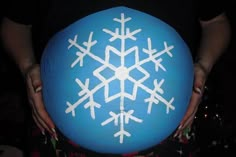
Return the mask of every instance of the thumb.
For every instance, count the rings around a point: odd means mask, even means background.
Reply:
[[[205,84],[208,74],[208,72],[203,67],[200,63],[196,63],[194,69],[195,72],[194,79],[193,91],[201,95],[203,94]]]
[[[34,64],[34,65],[30,67],[27,73],[28,74],[26,74],[30,81],[30,85],[31,84],[33,89],[35,93],[40,92],[42,89],[42,84],[40,74],[40,68],[38,64]]]

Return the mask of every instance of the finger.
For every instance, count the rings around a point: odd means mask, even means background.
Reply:
[[[36,112],[40,118],[41,119],[43,120],[53,133],[54,131],[55,133],[55,126],[48,113],[45,108],[43,104],[42,99],[41,93],[38,93],[39,95],[35,97],[35,104]]]
[[[196,92],[193,92],[190,102],[190,103],[185,114],[185,115],[180,123],[180,124],[174,135],[174,137],[178,136],[191,122],[192,121],[193,121],[198,108],[199,102],[200,104],[201,97],[200,95],[195,93]]]
[[[200,95],[193,92],[192,96],[190,100],[190,103],[188,107],[185,115],[180,124],[181,125],[183,126],[184,122],[185,124],[187,120],[193,115],[194,115],[194,112],[195,114],[198,108],[198,106],[201,100],[201,96]]]
[[[195,117],[195,115],[198,109],[199,103],[200,105],[201,98],[203,94],[205,82],[207,77],[207,73],[204,70],[199,64],[195,64],[194,69],[194,81],[193,90],[189,105],[185,114],[185,115],[180,123],[179,127],[174,135],[174,137],[179,136],[181,133],[182,135],[183,130],[190,126],[191,126],[192,123]]]
[[[41,118],[37,111],[36,112],[37,108],[36,110],[34,106],[33,105],[32,114],[34,119],[38,127],[39,125],[39,128],[43,128],[43,130],[47,130],[50,134],[53,134],[52,130],[47,126],[47,125]]]
[[[42,135],[46,136],[45,135],[45,125],[42,125],[42,122],[37,116],[34,112],[32,112],[32,116],[34,120],[34,121],[37,126],[41,131]],[[57,134],[51,134],[51,135],[54,139],[58,141]]]
[[[45,135],[45,129],[44,128],[40,123],[34,114],[33,112],[32,115],[34,121],[36,125],[40,130],[43,135]]]
[[[51,135],[53,137],[57,140],[58,140],[57,135],[57,134],[54,128],[55,128],[53,123],[51,119],[47,113],[44,107],[43,108],[41,107],[37,108],[37,105],[35,105],[36,103],[33,105],[32,106],[32,110],[33,110],[32,112],[34,117],[33,117],[37,125],[41,130],[42,128],[48,131]],[[51,122],[53,124],[49,125],[51,124],[47,124]],[[36,99],[36,98],[37,97],[33,98]],[[39,94],[41,93],[36,93]],[[41,108],[43,109],[38,109]]]
[[[195,116],[194,116],[190,118],[189,119],[189,120],[185,123],[183,127],[177,129],[173,137],[176,138],[176,137],[181,138],[182,136],[186,136],[186,134],[188,134],[191,130],[194,119]]]
[[[40,116],[37,111],[37,110],[34,109],[33,112],[33,116],[34,120],[36,123],[36,125],[41,129],[39,130],[44,130],[42,131],[41,131],[44,136],[45,134],[44,129],[48,131],[54,139],[58,141],[57,133],[56,132],[54,128],[49,128],[42,118]]]
[[[41,91],[42,87],[40,87],[41,84],[39,67],[38,66],[34,66],[36,67],[30,71],[29,72],[27,76],[27,82],[28,86],[29,94],[33,102],[32,103],[32,107],[34,108],[35,112],[39,120],[44,122],[41,122],[48,131],[52,133],[55,133],[55,127],[53,122],[50,117],[46,111],[46,110],[43,103],[42,95]],[[44,125],[45,123],[46,125],[46,126]]]
[[[208,73],[207,75],[206,71],[202,68],[203,67],[199,65],[201,64],[195,64],[194,71],[195,75],[194,76],[194,80],[193,91],[201,95],[203,94],[205,84]]]
[[[176,132],[177,135],[174,136],[179,136],[181,134],[185,134],[187,128],[188,131],[192,130],[191,129],[191,127],[194,120],[195,114],[194,114],[186,121],[187,122],[183,124],[182,128],[178,129]]]
[[[33,87],[33,89],[36,93],[41,91],[42,89],[42,85],[41,81],[40,77],[41,79],[40,73],[40,69],[39,65],[35,64],[28,73],[28,75],[31,81],[31,83]]]
[[[196,111],[194,111],[194,112],[185,122],[184,124],[183,122],[182,129],[182,130],[187,129],[185,128],[191,127],[192,122],[193,123]]]
[[[191,120],[190,116],[195,115],[195,114],[198,108],[198,104],[199,105],[203,94],[205,81],[206,79],[206,73],[197,65],[195,67],[194,72],[195,70],[194,83],[193,90],[189,105],[187,109],[187,111],[183,119],[180,124],[181,127],[184,127],[183,124],[187,123],[188,118],[189,119]]]

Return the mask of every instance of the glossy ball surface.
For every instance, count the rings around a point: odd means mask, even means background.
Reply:
[[[117,154],[134,152],[146,149],[159,143],[165,139],[176,129],[184,115],[191,97],[193,80],[193,66],[191,54],[186,44],[177,32],[167,24],[160,20],[154,17],[139,11],[124,7],[117,7],[95,13],[85,17],[75,22],[56,34],[49,42],[44,51],[41,62],[41,74],[43,85],[43,97],[46,108],[59,130],[67,137],[77,144],[94,151],[104,153],[113,153]]]

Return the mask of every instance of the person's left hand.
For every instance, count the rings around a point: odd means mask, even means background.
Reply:
[[[196,112],[197,112],[199,104],[200,104],[204,90],[205,84],[207,78],[208,72],[200,63],[196,63],[194,66],[194,79],[193,90],[189,105],[185,114],[179,126],[174,135],[174,138],[177,137],[180,139],[185,133],[190,131],[191,130],[191,126],[194,120]]]

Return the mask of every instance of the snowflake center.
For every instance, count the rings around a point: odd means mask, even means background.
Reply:
[[[122,66],[122,67],[117,68],[115,72],[115,74],[116,78],[120,80],[124,80],[128,78],[129,74],[129,70],[125,67]]]

